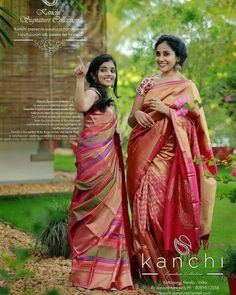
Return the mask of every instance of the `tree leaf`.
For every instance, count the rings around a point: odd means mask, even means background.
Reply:
[[[0,16],[0,21],[8,27],[13,31],[14,31],[14,26],[13,28],[12,24],[10,24],[1,14]]]
[[[20,248],[14,247],[11,249],[14,254],[16,254],[17,258],[22,262],[26,261],[28,258],[30,254],[31,252],[32,254],[32,249],[28,248]]]
[[[17,15],[11,11],[1,6],[0,5],[0,10],[1,10],[7,14],[9,16],[16,20],[17,20]]]
[[[5,32],[1,29],[0,30],[0,39],[2,39],[8,44],[12,46],[14,46],[13,42],[12,41]]]
[[[0,268],[0,276],[5,280],[3,281],[9,282],[10,281],[10,277],[8,273],[4,270]]]
[[[0,288],[0,294],[3,295],[10,295],[10,289],[9,288],[1,287]]]

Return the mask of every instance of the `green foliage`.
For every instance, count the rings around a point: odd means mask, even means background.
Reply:
[[[26,281],[35,274],[32,273],[32,272],[27,269],[26,270],[25,264],[27,261],[29,257],[32,252],[32,249],[29,249],[13,247],[10,254],[4,252],[1,256],[2,260],[2,265],[0,269],[0,275],[3,279],[5,283],[4,287],[0,287],[0,294],[11,294],[10,290],[11,284],[11,283],[22,279]],[[26,291],[26,287],[25,285],[25,289]]]
[[[187,78],[192,80],[196,83],[204,103],[204,107],[212,141],[215,145],[235,145],[236,141],[234,129],[230,126],[236,123],[236,107],[235,87],[236,75],[235,68],[236,64],[235,37],[235,16],[236,4],[235,0],[223,1],[193,0],[185,1],[169,0],[151,1],[124,1],[120,4],[115,1],[108,0],[107,5],[108,49],[116,58],[120,69],[119,74],[119,89],[123,102],[118,104],[121,120],[126,120],[126,115],[130,112],[135,94],[135,88],[144,76],[158,74],[154,63],[153,46],[159,35],[166,34],[172,34],[180,36],[187,43],[188,57],[183,73]],[[139,81],[131,81],[133,76]],[[122,133],[127,131],[121,128]]]
[[[32,249],[28,248],[21,248],[13,247],[12,249],[12,253],[14,253],[19,261],[22,263],[25,263],[28,258],[32,252]]]
[[[230,243],[236,243],[233,226],[235,221],[235,210],[234,206],[226,200],[219,201],[217,198],[214,210],[213,226],[210,241],[210,245],[207,255],[216,258],[216,259],[221,256],[221,249],[225,247],[225,244]],[[214,295],[218,295],[227,294],[227,282],[223,280],[220,280],[216,277],[212,276],[208,276],[207,272],[211,270],[207,268],[199,269],[199,273],[205,274],[204,279],[208,284],[210,286],[220,286],[220,290],[214,291]],[[13,215],[15,218],[15,211],[20,212],[23,207],[17,210],[17,206],[14,206],[14,203],[18,204],[18,198],[12,198],[11,201],[8,197],[3,200],[0,200],[0,210],[3,208],[6,212],[6,216]],[[227,184],[223,184],[222,182],[218,184],[217,194],[224,194],[230,191],[235,188],[235,182],[230,182]],[[34,206],[38,198],[28,198],[23,198],[23,203],[27,204],[30,203],[32,210],[36,212],[38,215],[42,215],[42,211],[37,211]],[[39,206],[45,211],[45,208],[48,204],[50,200],[50,196],[40,196],[40,204],[36,204]],[[186,274],[183,278],[183,280],[187,281],[191,279],[197,284],[197,280],[199,280],[199,276],[190,277]],[[228,174],[229,172],[224,166],[219,173],[222,174]],[[25,212],[25,218],[28,223],[32,222],[30,217],[29,219],[29,214]],[[22,227],[13,217],[11,222],[16,226]],[[63,199],[60,195],[56,198],[59,203],[63,202]],[[65,200],[67,200],[69,196],[65,195]],[[187,271],[190,272],[194,270],[190,269]],[[224,226],[222,231],[222,225]]]
[[[31,210],[38,214],[34,218],[34,226],[31,228],[34,234],[38,234],[38,240],[41,239],[43,252],[48,256],[52,255],[68,257],[69,255],[69,244],[67,234],[67,221],[68,211],[71,195],[67,197],[67,194],[63,194],[64,198],[61,198],[59,193],[57,199],[50,197],[43,196],[36,198],[32,198],[28,197],[23,199],[21,203],[26,207],[29,202]],[[31,254],[39,250],[38,243],[36,243],[35,249],[30,249],[12,248],[12,254],[4,253],[2,257],[3,264],[0,268],[0,275],[5,282],[4,291],[0,288],[0,294],[3,294],[1,292],[9,292],[4,294],[12,294],[10,291],[11,287],[11,283],[21,279],[23,280],[25,285],[24,290],[24,294],[29,294],[27,295],[35,294],[29,280],[34,274],[26,269],[25,265]],[[19,197],[16,198],[1,200],[0,209],[4,203],[8,203],[4,210],[9,209],[12,205],[12,203],[16,203],[16,207],[14,207],[13,212],[17,211],[22,213],[18,205]],[[43,294],[46,295],[60,294],[55,289]],[[32,218],[29,218],[29,214],[25,213],[24,218],[28,223],[32,223]],[[45,214],[34,209],[37,202]],[[13,214],[11,221],[15,225],[15,214]],[[51,206],[48,206],[49,201],[52,203]],[[5,215],[9,217],[9,212]],[[19,223],[17,226],[22,227]]]
[[[67,0],[67,2],[71,9],[72,9],[74,4],[75,5],[79,8],[79,10],[83,11],[85,8],[81,0]]]
[[[219,170],[217,174],[213,175],[209,172],[205,173],[205,177],[210,178],[214,177],[217,181],[219,183],[227,184],[231,183],[236,182],[236,178],[231,175],[232,171],[232,168],[235,167],[235,156],[235,155],[230,154],[227,158],[227,160],[220,160],[216,158],[215,157],[211,159],[207,159],[203,156],[199,158],[195,158],[194,161],[195,165],[199,165],[202,161],[203,162],[209,166],[217,165],[219,166]],[[226,198],[232,203],[236,203],[236,190],[234,187],[232,190],[218,194],[217,197],[221,200]]]
[[[5,281],[8,283],[10,280],[10,276],[9,275],[4,269],[0,268],[0,275],[3,279]]]
[[[24,231],[29,232],[36,236],[46,227],[51,220],[54,211],[58,211],[59,204],[62,204],[59,206],[68,210],[72,195],[70,192],[69,193],[39,194],[31,196],[19,195],[21,196],[13,196],[9,198],[9,196],[1,196],[0,201],[0,218],[12,224],[14,224],[19,228],[23,229]],[[17,212],[17,214],[14,213]]]
[[[69,13],[75,9],[77,8],[80,12],[81,12],[85,11],[86,7],[82,0],[59,0],[57,5],[55,7],[61,10],[64,14]]]
[[[57,257],[62,256],[69,259],[70,253],[70,246],[68,236],[68,203],[63,204],[55,204],[54,208],[50,210],[49,215],[49,219],[48,223],[39,235],[38,238],[42,246],[42,253],[48,257]]]
[[[218,193],[218,197],[221,201],[222,200],[226,198],[230,200],[229,201],[232,203],[235,203],[236,205],[236,188],[233,188],[235,189],[229,191],[229,192],[226,193],[226,192],[219,194]],[[222,182],[225,183],[229,183],[227,182]]]
[[[0,30],[0,42],[2,46],[2,47],[6,47],[6,45],[10,45],[13,46],[13,43],[11,39],[8,34],[8,30],[13,31],[14,31],[14,27],[13,26],[4,15],[0,15],[0,21],[1,25]],[[14,13],[7,9],[1,6],[0,7],[0,11],[7,15],[9,17],[15,20],[17,19],[17,17]]]
[[[53,289],[43,294],[44,295],[60,295],[60,293],[55,289]]]
[[[3,295],[10,295],[10,289],[6,287],[0,287],[0,294]]]
[[[0,275],[5,283],[3,287],[0,287],[0,295],[14,295],[11,291],[11,286],[13,282],[20,280],[24,280],[24,289],[22,294],[31,295],[35,294],[30,283],[30,278],[34,277],[34,273],[28,270],[25,266],[31,255],[34,249],[27,248],[23,248],[13,247],[10,253],[4,253],[1,255],[2,261],[2,265],[0,268]],[[59,295],[59,292],[55,289],[51,289],[42,295]]]
[[[229,197],[228,197],[230,201],[230,202],[235,203],[236,203],[236,189],[235,189],[231,191]]]
[[[228,275],[232,274],[236,274],[236,247],[230,246],[229,246],[225,252],[225,254],[223,266],[221,269],[222,273],[227,276]]]
[[[50,222],[46,228],[44,230],[39,237],[39,239],[42,245],[43,249],[43,253],[48,257],[57,257],[62,256],[66,258],[69,258],[70,254],[70,248],[68,236],[67,232],[68,228],[68,223],[67,219],[61,219],[63,220],[58,220]]]
[[[55,154],[54,159],[54,169],[57,171],[76,171],[75,160],[75,156],[73,155],[66,155],[66,156],[58,154]]]

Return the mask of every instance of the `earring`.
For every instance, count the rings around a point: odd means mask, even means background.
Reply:
[[[177,62],[175,65],[175,70],[179,70],[179,72],[182,68],[181,65]]]

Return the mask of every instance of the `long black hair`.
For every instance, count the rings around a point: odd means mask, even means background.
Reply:
[[[187,58],[187,54],[186,47],[184,43],[179,37],[172,35],[163,35],[159,37],[155,44],[154,48],[155,52],[158,46],[158,45],[164,42],[166,42],[171,48],[175,53],[178,58],[181,59],[178,61],[178,65],[179,63],[182,67],[184,63],[186,58]]]
[[[86,75],[86,79],[87,81],[90,85],[90,87],[94,87],[99,93],[101,97],[99,101],[96,105],[99,109],[101,111],[105,111],[106,107],[111,105],[114,104],[114,100],[111,98],[109,98],[106,89],[99,83],[98,76],[99,67],[105,62],[111,61],[114,63],[115,67],[116,78],[114,82],[113,89],[114,94],[116,98],[118,98],[117,91],[117,82],[118,78],[117,71],[117,67],[116,63],[114,59],[111,55],[107,54],[101,54],[93,59],[89,66],[88,71]]]

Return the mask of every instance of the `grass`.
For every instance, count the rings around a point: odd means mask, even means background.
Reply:
[[[183,263],[182,274],[185,289],[179,291],[156,288],[163,294],[187,294],[224,295],[228,295],[228,288],[226,278],[222,276],[208,275],[211,272],[218,272],[220,268],[220,260],[223,255],[224,250],[230,245],[236,245],[236,233],[235,226],[236,204],[230,202],[226,197],[220,200],[219,196],[225,195],[229,192],[236,188],[236,183],[232,181],[225,183],[219,183],[217,193],[216,206],[215,204],[212,230],[209,249],[206,251],[201,251],[200,256],[201,262],[196,269],[191,268],[186,262]],[[72,197],[72,193],[62,193],[64,194],[39,195],[33,197],[27,196],[18,196],[14,198],[4,197],[0,197],[0,218],[27,232],[36,233],[48,223],[52,211],[59,206],[68,208]],[[55,169],[62,171],[75,171],[75,158],[73,155],[69,156],[55,155]],[[213,258],[215,262],[214,269],[209,260],[206,268],[204,264],[204,257],[205,253],[209,257]],[[230,169],[223,168],[219,171],[221,176],[228,176],[233,180],[230,174]]]
[[[167,295],[177,294],[182,295],[181,291],[185,294],[197,294],[212,295],[229,295],[227,280],[224,276],[216,275],[211,275],[208,273],[220,273],[221,259],[224,255],[224,252],[229,245],[232,245],[235,249],[236,243],[236,233],[235,224],[236,204],[231,203],[228,199],[224,199],[216,198],[211,236],[210,239],[209,249],[206,251],[201,251],[199,256],[200,260],[199,266],[192,264],[198,268],[193,268],[189,266],[188,262],[184,261],[182,269],[182,278],[184,285],[184,289],[182,291],[170,290],[161,287],[155,288],[163,294]],[[227,184],[219,183],[217,191],[217,195],[219,195],[227,193],[236,187],[236,182],[230,182]],[[205,268],[205,254],[207,259]],[[210,257],[214,258],[211,261]],[[214,266],[211,262],[214,261]]]
[[[54,167],[55,171],[76,171],[75,162],[75,156],[73,155],[65,155],[55,154],[54,161]]]
[[[199,291],[194,289],[201,286],[205,288],[211,288],[213,289],[203,290],[202,294],[215,295],[228,295],[228,289],[226,277],[212,276],[207,275],[208,272],[218,272],[220,267],[220,259],[227,246],[231,244],[236,245],[235,215],[236,209],[236,204],[232,204],[228,199],[221,199],[217,198],[214,213],[212,232],[211,236],[209,249],[206,252],[202,251],[200,257],[202,262],[196,270],[191,268],[184,262],[182,270],[183,275],[182,278],[185,286],[193,289],[188,289],[189,294]],[[5,198],[1,197],[0,202],[0,218],[27,232],[30,232],[34,234],[41,230],[48,223],[50,212],[58,207],[68,207],[72,196],[70,193],[62,193],[64,194],[40,195],[36,197],[24,196],[12,198],[7,197]],[[218,194],[221,193],[230,191],[232,187],[236,187],[235,183],[230,183],[228,184],[220,184],[218,188]],[[204,255],[206,253],[207,257],[212,257],[215,261],[215,268],[212,267],[210,261],[207,262],[207,268],[204,267]],[[165,294],[181,294],[181,292],[167,290],[158,288],[158,290]],[[189,273],[202,274],[199,276],[190,276]],[[203,283],[199,285],[198,280]]]
[[[70,202],[72,197],[72,193],[62,193],[58,194],[43,194],[35,196],[27,196],[25,195],[13,197],[0,197],[0,219],[4,220],[25,231],[36,235],[39,232],[47,225],[53,214],[57,209],[62,210],[69,207]]]
[[[228,246],[229,244],[236,245],[235,218],[236,204],[232,204],[229,200],[225,199],[221,200],[217,199],[216,202],[214,213],[212,231],[210,241],[209,250],[200,252],[200,257],[201,261],[202,261],[197,269],[198,274],[199,273],[203,274],[199,277],[194,277],[190,279],[193,280],[197,283],[197,281],[206,281],[208,286],[204,291],[211,291],[210,295],[211,294],[224,295],[228,295],[228,288],[226,278],[215,275],[210,275],[210,273],[218,273],[220,269],[221,265],[221,259],[224,255],[224,251]],[[218,191],[225,191],[230,190],[230,185],[222,184],[219,187]],[[196,272],[195,270],[187,266],[183,268],[183,272]],[[205,256],[214,258],[212,263],[210,258],[206,260],[206,267],[205,264]],[[185,275],[182,280],[190,278]],[[204,284],[197,284],[200,286],[204,287]]]
[[[231,171],[232,169],[228,167],[219,167],[218,170],[219,175],[222,176],[226,176],[230,178],[232,181],[233,179],[233,175],[232,177]]]

